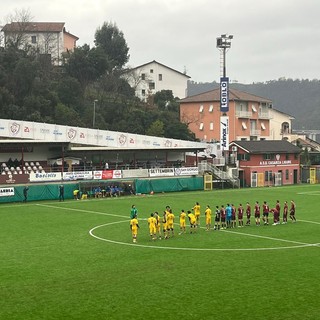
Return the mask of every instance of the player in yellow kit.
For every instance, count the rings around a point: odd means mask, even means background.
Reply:
[[[157,211],[154,214],[154,216],[157,222],[156,225],[156,234],[157,234],[159,239],[161,240],[162,239],[161,230],[161,219]]]
[[[196,231],[196,219],[194,214],[190,211],[189,212],[188,210],[187,215],[189,219],[190,225],[190,233],[195,233]]]
[[[199,227],[200,225],[200,205],[197,201],[192,209],[194,211],[194,215],[196,219],[196,227]]]
[[[137,241],[137,237],[139,226],[138,220],[136,214],[133,219],[130,220],[130,227],[132,234],[133,242],[136,243]]]
[[[166,218],[167,216],[167,236],[169,236],[169,232],[171,232],[171,236],[174,236],[174,218],[175,218],[174,214],[173,214],[171,209],[169,209],[169,213],[168,211]]]
[[[211,223],[212,217],[211,219],[212,214],[212,210],[211,210],[209,205],[207,205],[206,208],[205,213],[206,227],[206,231],[209,231],[211,227]]]
[[[156,227],[157,221],[155,217],[154,218],[154,213],[151,213],[150,217],[148,219],[149,232],[150,234],[151,240],[155,240],[156,238]]]
[[[164,211],[163,214],[162,221],[163,233],[164,239],[167,239],[168,238],[167,231],[167,211]]]
[[[181,210],[180,217],[180,231],[179,235],[183,234],[181,233],[186,233],[186,217],[187,215],[184,210]]]

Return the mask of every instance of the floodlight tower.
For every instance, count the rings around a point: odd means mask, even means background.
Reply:
[[[221,64],[220,66],[222,71],[220,75],[220,110],[221,114],[220,121],[220,141],[222,149],[225,153],[225,156],[228,152],[229,146],[229,117],[226,115],[229,110],[229,79],[226,74],[226,53],[231,47],[231,40],[233,39],[233,35],[223,34],[217,38],[217,47],[220,51],[221,56],[220,57]]]

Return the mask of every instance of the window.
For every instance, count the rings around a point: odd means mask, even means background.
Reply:
[[[247,126],[245,122],[242,122],[242,126],[243,130],[246,130],[247,128]]]
[[[210,129],[211,131],[214,130],[214,123],[212,122],[210,122]]]
[[[288,160],[290,159],[290,156],[287,152],[285,155],[285,159]]]
[[[200,105],[199,110],[200,113],[202,113],[204,108],[203,105]]]
[[[238,152],[237,156],[237,160],[242,161],[249,161],[250,159],[250,154],[244,153],[246,154],[239,154]]]
[[[213,105],[210,105],[209,108],[209,112],[213,112]]]
[[[162,81],[162,74],[159,74],[158,77],[159,81]]]
[[[153,73],[153,69],[150,69],[150,73]]]
[[[272,181],[272,171],[265,171],[265,181],[267,182],[268,181]]]
[[[141,91],[143,97],[144,95],[145,97],[146,91],[145,93],[145,89],[142,89],[142,93]]]
[[[31,41],[33,44],[37,43],[37,39],[36,36],[31,36]]]
[[[141,79],[144,80],[145,80],[145,73],[142,73],[141,75]]]
[[[273,154],[264,154],[263,156],[263,160],[274,160],[275,159],[275,155]]]
[[[202,123],[200,123],[199,130],[203,130],[204,126],[204,124]]]
[[[285,179],[288,180],[289,180],[289,172],[288,168],[285,172]]]
[[[155,89],[155,83],[154,82],[150,82],[149,85],[149,89],[151,90]]]
[[[253,112],[257,112],[257,110],[255,106],[253,104],[252,106],[252,110]]]
[[[261,123],[261,128],[262,130],[266,130],[266,128],[264,124],[265,123]]]

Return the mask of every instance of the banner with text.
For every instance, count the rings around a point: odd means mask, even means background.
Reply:
[[[227,116],[221,116],[220,119],[220,143],[223,151],[224,150],[228,150],[229,148],[229,117]]]
[[[14,194],[14,188],[12,187],[9,187],[5,188],[0,188],[0,197],[14,196],[15,192]]]
[[[229,78],[227,77],[224,77],[220,78],[220,111],[223,112],[228,112],[229,110]]]
[[[61,172],[43,173],[32,173],[34,172],[30,173],[30,182],[42,182],[55,181],[59,181],[62,179],[62,175]]]

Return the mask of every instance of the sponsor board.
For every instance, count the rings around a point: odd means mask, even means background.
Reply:
[[[175,175],[178,176],[185,176],[194,175],[198,175],[199,173],[198,167],[182,167],[180,168],[175,168]]]
[[[145,177],[149,177],[148,169],[132,169],[128,170],[123,170],[122,173],[123,178],[135,178],[139,177],[140,178]]]
[[[72,172],[65,172],[62,174],[63,178],[63,180],[89,180],[93,178],[93,174],[92,171],[74,171]]]
[[[14,194],[14,188],[12,187],[7,187],[3,188],[0,188],[0,197],[14,196],[15,192]]]
[[[100,171],[94,171],[93,174],[93,178],[96,180],[105,180],[114,179],[118,179],[122,178],[122,171],[120,170],[102,170]]]
[[[228,150],[229,148],[229,117],[227,116],[221,116],[220,119],[220,143],[223,151],[224,150]]]
[[[62,175],[61,172],[52,172],[50,173],[30,173],[30,182],[38,182],[55,181],[59,181],[62,179]]]
[[[24,184],[29,183],[29,174],[12,174],[8,175],[0,175],[0,184]]]
[[[228,112],[229,110],[229,78],[227,77],[224,77],[220,78],[220,111],[223,112]]]
[[[167,176],[174,176],[174,168],[156,168],[154,169],[149,169],[149,175],[150,177]]]

